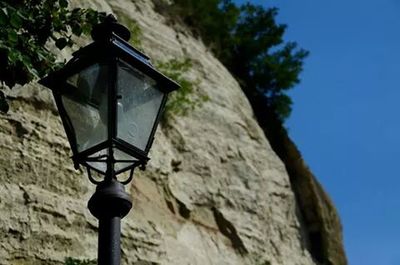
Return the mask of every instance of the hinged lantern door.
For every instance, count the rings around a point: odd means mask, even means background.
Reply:
[[[73,128],[66,129],[68,134],[71,134],[74,141],[71,146],[75,155],[83,152],[90,154],[90,150],[96,153],[89,156],[93,158],[97,157],[100,160],[105,160],[105,150],[96,150],[98,146],[105,143],[108,139],[108,95],[109,65],[102,63],[97,63],[87,67],[75,74],[67,78],[62,90],[56,98],[58,107],[65,110],[67,123]],[[105,172],[106,165],[102,162],[88,162],[88,165],[101,172]]]

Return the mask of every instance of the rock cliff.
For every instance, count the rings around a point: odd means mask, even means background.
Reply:
[[[330,202],[322,202],[311,195],[302,200],[295,183],[290,179],[285,165],[272,149],[263,131],[256,121],[249,103],[234,78],[200,41],[183,28],[177,29],[170,27],[164,17],[155,12],[151,1],[95,0],[75,4],[125,16],[137,21],[143,33],[143,49],[152,59],[191,58],[194,67],[186,74],[189,79],[200,81],[198,90],[210,99],[184,117],[172,117],[160,126],[150,155],[151,159],[146,171],[135,173],[134,182],[126,188],[133,198],[134,207],[122,223],[123,264],[197,264],[306,265],[319,264],[315,257],[306,208],[332,206]],[[89,183],[85,172],[73,170],[69,148],[61,123],[49,92],[44,88],[34,83],[8,92],[11,102],[11,112],[1,116],[0,131],[0,264],[63,264],[65,258],[95,259],[97,248],[97,222],[87,209],[86,204],[95,187]],[[332,216],[316,218],[323,224],[333,222],[339,239],[341,232],[334,207],[328,211]],[[344,257],[325,264],[345,265],[344,255],[339,251],[328,255]],[[315,189],[302,185],[302,189],[310,190],[308,194],[316,194]],[[314,200],[305,206],[306,200]],[[335,246],[341,246],[340,239]],[[324,234],[326,241],[330,237]]]

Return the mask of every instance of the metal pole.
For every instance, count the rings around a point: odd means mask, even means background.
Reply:
[[[121,255],[120,239],[120,235],[121,229],[120,231],[121,217],[113,217],[111,218],[105,218],[99,220],[99,226],[98,249],[98,265],[120,265]]]
[[[121,255],[120,239],[121,231],[121,219],[128,214],[132,206],[131,200],[129,196],[125,191],[123,185],[114,178],[110,179],[107,179],[97,186],[96,191],[90,199],[88,205],[90,212],[99,220],[98,255],[98,265],[120,265]]]

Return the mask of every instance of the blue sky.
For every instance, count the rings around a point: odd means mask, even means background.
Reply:
[[[398,192],[400,184],[399,170],[400,160],[400,80],[400,0],[340,0],[332,1],[290,0],[250,1],[252,2],[280,8],[278,22],[288,25],[285,39],[298,42],[300,46],[310,51],[310,55],[306,60],[301,83],[290,94],[294,102],[293,113],[287,124],[291,136],[298,146],[306,161],[332,198],[341,216],[344,229],[345,248],[350,265],[400,265],[400,197]]]

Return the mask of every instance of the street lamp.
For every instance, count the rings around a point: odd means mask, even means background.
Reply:
[[[76,169],[81,165],[86,167],[90,181],[97,185],[96,191],[88,202],[89,211],[99,220],[98,265],[111,265],[120,264],[120,223],[122,218],[127,215],[133,205],[129,196],[124,189],[124,185],[132,181],[133,171],[138,166],[143,169],[149,159],[147,155],[152,144],[155,131],[168,95],[172,91],[178,89],[179,85],[156,70],[147,56],[128,44],[130,33],[128,29],[120,24],[110,14],[104,22],[94,27],[91,34],[94,42],[82,48],[73,54],[73,58],[61,69],[50,74],[38,82],[52,90],[73,154],[72,158]],[[119,174],[128,171],[130,176],[124,180],[118,178]],[[101,176],[101,180],[93,177],[94,173]]]

